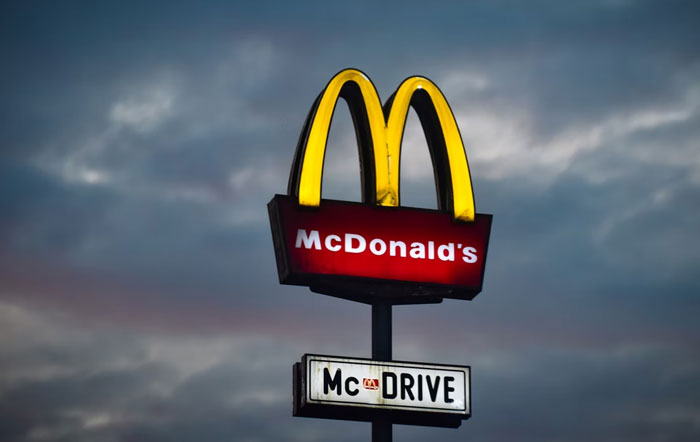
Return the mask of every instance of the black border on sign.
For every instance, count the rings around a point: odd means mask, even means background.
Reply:
[[[372,359],[347,357],[330,355],[306,354],[301,357],[302,362],[296,362],[293,366],[293,416],[302,417],[332,419],[369,422],[381,420],[395,424],[452,428],[458,428],[462,421],[470,418],[473,410],[470,395],[469,406],[469,414],[447,413],[442,412],[410,409],[385,409],[352,405],[313,403],[307,402],[306,362],[305,358],[329,358],[346,359],[362,361],[373,361]],[[441,365],[441,367],[451,367],[461,369],[468,368],[468,381],[469,388],[471,393],[471,366],[451,365]],[[386,361],[400,364],[433,366],[438,364],[421,363],[410,361]]]
[[[470,372],[470,367],[463,367],[453,366],[457,369],[452,370],[441,368],[416,367],[415,365],[427,365],[429,366],[434,364],[403,363],[393,364],[395,361],[384,361],[368,360],[368,363],[360,362],[356,365],[392,366],[408,368],[420,368],[437,371],[460,372],[463,376],[465,405],[463,409],[459,409],[449,410],[444,408],[417,406],[393,405],[388,405],[382,406],[370,404],[363,402],[340,401],[326,400],[317,400],[311,399],[310,384],[307,378],[306,387],[306,401],[310,403],[323,404],[333,403],[350,404],[355,404],[372,408],[412,409],[418,411],[417,409],[426,410],[439,410],[445,413],[457,415],[466,415],[467,389],[468,376],[462,369],[467,368],[466,372]],[[346,361],[330,360],[335,357],[324,356],[326,360],[316,358],[312,356],[309,358],[302,357],[307,369],[313,361],[323,362],[352,363],[347,360],[353,360],[364,361],[364,359],[354,358],[344,358],[338,357],[334,359],[347,359]],[[450,367],[443,365],[433,365],[442,367]]]
[[[333,275],[302,273],[292,273],[286,235],[279,206],[282,199],[292,199],[294,204],[301,210],[315,211],[319,208],[298,206],[294,196],[276,194],[268,204],[268,210],[278,271],[278,276],[280,284],[307,286],[314,292],[370,304],[380,299],[391,304],[421,304],[442,302],[443,298],[471,300],[482,291],[487,262],[491,228],[493,215],[489,214],[476,214],[476,217],[488,218],[489,229],[484,251],[482,277],[479,285],[470,287],[424,282],[419,282],[340,275]],[[444,214],[444,211],[428,209],[398,206],[399,207],[369,206],[376,210],[391,210],[396,211],[409,210]],[[324,201],[348,205],[368,206],[366,203],[321,199],[321,205]]]

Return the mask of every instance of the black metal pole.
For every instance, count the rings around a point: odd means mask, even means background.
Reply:
[[[392,359],[392,308],[391,304],[385,303],[376,303],[372,305],[372,360],[389,361]],[[380,420],[376,420],[372,422],[372,442],[392,442],[392,426],[391,422]]]

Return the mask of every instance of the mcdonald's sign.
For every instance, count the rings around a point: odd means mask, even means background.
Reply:
[[[365,421],[383,418],[395,423],[447,427],[455,428],[460,426],[462,421],[471,417],[471,367],[463,366],[397,361],[383,361],[313,354],[305,354],[293,367],[293,416]]]
[[[394,304],[407,303],[438,302],[443,298],[472,299],[482,288],[492,216],[476,213],[467,157],[453,113],[439,88],[427,78],[415,76],[404,80],[383,107],[373,84],[363,72],[347,68],[335,75],[313,103],[300,136],[290,175],[287,195],[276,195],[268,205],[280,283],[309,286],[312,291],[365,302],[383,298]],[[362,203],[321,199],[322,172],[329,128],[338,97],[347,102],[354,123],[361,166]],[[433,165],[438,205],[437,210],[400,207],[400,160],[402,137],[410,105],[417,113],[425,134]]]

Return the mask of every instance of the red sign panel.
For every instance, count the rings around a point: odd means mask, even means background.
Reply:
[[[322,200],[319,206],[312,208],[299,206],[295,197],[276,195],[268,206],[275,245],[280,282],[284,284],[309,285],[313,290],[342,297],[379,296],[403,298],[405,302],[420,302],[419,298],[448,298],[471,299],[481,290],[483,279],[492,215],[477,214],[474,223],[456,222],[450,213],[433,210],[398,207],[386,207],[340,201]]]

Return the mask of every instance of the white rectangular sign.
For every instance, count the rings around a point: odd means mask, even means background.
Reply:
[[[453,366],[389,361],[391,362],[312,355],[306,355],[304,359],[306,378],[306,403],[313,404],[351,406],[385,409],[455,414],[467,418],[470,414],[470,368],[465,366]]]

